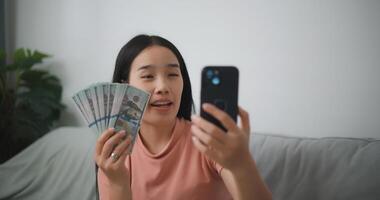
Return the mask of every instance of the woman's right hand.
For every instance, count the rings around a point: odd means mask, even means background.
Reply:
[[[128,153],[129,146],[131,145],[131,137],[126,137],[126,132],[123,130],[116,133],[113,128],[109,128],[103,132],[96,142],[95,161],[100,169],[108,179],[109,183],[114,187],[122,188],[129,187],[129,174],[128,170],[125,165],[125,160]]]

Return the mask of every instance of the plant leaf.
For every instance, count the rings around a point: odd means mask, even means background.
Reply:
[[[28,87],[33,87],[38,86],[42,88],[58,90],[62,87],[61,86],[59,79],[55,76],[49,74],[49,72],[42,70],[29,70],[21,74],[20,78],[22,81],[19,86]]]
[[[16,70],[27,70],[31,69],[33,65],[37,64],[42,62],[43,59],[49,57],[49,55],[42,53],[38,51],[33,51],[33,52],[29,49],[19,48],[21,49],[17,49],[14,54],[14,65],[9,69]]]
[[[62,87],[59,79],[55,76],[50,74],[48,71],[32,69],[35,64],[41,63],[43,59],[50,56],[38,51],[33,51],[29,49],[17,49],[14,53],[13,63],[7,65],[2,63],[5,59],[5,55],[0,49],[0,107],[0,160],[1,162],[5,161],[26,147],[38,138],[44,135],[54,126],[54,122],[59,118],[61,111],[64,107],[61,103]],[[5,87],[9,85],[13,87]]]
[[[50,114],[51,110],[58,109],[58,110],[62,108],[61,104],[59,103],[60,99],[55,95],[57,94],[53,91],[46,90],[39,88],[31,88],[33,89],[18,94],[18,99],[16,102],[16,106],[19,107],[29,107],[33,110],[39,115],[46,117]]]
[[[5,84],[6,78],[6,71],[7,67],[6,62],[6,55],[4,50],[2,49],[0,49],[0,94],[0,102],[2,102],[2,99],[5,94],[6,90],[5,92],[6,82]]]
[[[20,78],[22,82],[19,87],[17,93],[18,98],[16,102],[16,106],[20,108],[30,108],[36,115],[40,117],[40,120],[44,121],[48,124],[52,124],[55,119],[56,121],[59,117],[60,110],[65,107],[60,103],[62,91],[62,86],[61,86],[58,78],[54,76],[43,70],[28,70],[23,73]]]
[[[1,71],[5,68],[6,62],[6,54],[4,50],[2,49],[0,49],[0,71]]]
[[[38,118],[36,118],[36,114],[32,111],[28,109],[22,109],[18,108],[15,110],[15,114],[13,120],[14,125],[16,125],[17,132],[13,133],[20,135],[17,137],[30,137],[37,138],[48,132],[49,128],[49,126],[43,121],[42,121]]]

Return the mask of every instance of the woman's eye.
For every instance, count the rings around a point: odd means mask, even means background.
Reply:
[[[169,76],[172,77],[176,77],[180,75],[176,73],[175,73],[170,73]]]
[[[153,78],[153,75],[144,75],[140,77],[144,79],[149,79]]]

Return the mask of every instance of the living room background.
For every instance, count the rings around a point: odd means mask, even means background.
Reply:
[[[143,33],[160,35],[175,43],[185,58],[191,78],[196,109],[199,109],[200,80],[201,67],[208,65],[236,65],[240,71],[240,104],[250,112],[252,126],[255,132],[315,137],[334,136],[380,138],[380,66],[380,1],[335,0],[331,1],[298,1],[294,0],[274,1],[174,1],[120,0],[102,1],[84,0],[80,1],[70,0],[7,0],[4,5],[9,17],[6,26],[6,42],[11,50],[21,47],[37,49],[54,56],[47,61],[52,65],[49,69],[61,79],[64,89],[63,100],[67,107],[60,122],[61,125],[84,125],[84,123],[71,100],[72,93],[95,82],[110,81],[117,53],[123,44],[136,34]]]

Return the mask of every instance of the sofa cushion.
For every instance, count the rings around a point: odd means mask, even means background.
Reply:
[[[96,198],[95,175],[95,162],[93,161],[94,147],[96,139],[94,134],[86,127],[64,127],[52,131],[41,138],[28,147],[11,159],[0,165],[0,199],[23,199],[31,200],[54,199],[71,199],[92,200]]]
[[[336,138],[322,138],[318,139],[308,138],[279,136],[263,134],[253,134],[251,137],[251,144],[250,149],[255,159],[262,176],[273,193],[273,199],[280,200],[303,200],[322,199],[327,200],[332,199],[337,200],[341,199],[348,200],[371,200],[380,199],[380,140],[370,139]]]

